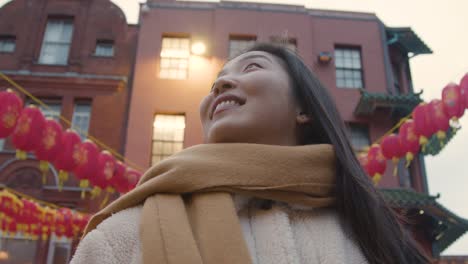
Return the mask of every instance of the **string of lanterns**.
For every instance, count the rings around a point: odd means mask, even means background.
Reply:
[[[21,233],[26,239],[39,240],[37,239],[47,240],[53,233],[57,238],[65,237],[69,239],[78,238],[84,228],[90,219],[90,215],[74,211],[68,208],[60,208],[52,205],[46,206],[40,205],[47,203],[33,199],[10,189],[4,188],[0,193],[0,229],[2,232],[2,236],[7,236],[14,237],[17,233]]]
[[[420,103],[411,113],[408,118],[403,119],[399,128],[399,133],[386,134],[379,143],[375,143],[371,145],[367,152],[358,154],[358,159],[367,173],[372,179],[375,184],[378,184],[386,170],[387,164],[387,160],[391,160],[394,165],[393,175],[397,175],[397,164],[402,157],[406,160],[406,167],[408,167],[413,159],[420,151],[424,152],[430,138],[434,136],[438,139],[442,147],[447,136],[447,132],[451,129],[459,129],[458,119],[462,117],[465,111],[468,107],[468,72],[461,80],[459,85],[451,82],[442,89],[442,99],[434,99],[428,103],[424,102]]]
[[[34,154],[39,161],[39,168],[43,175],[43,182],[52,163],[58,171],[59,191],[72,173],[79,179],[79,185],[82,189],[81,197],[85,198],[85,190],[92,185],[94,188],[92,192],[93,196],[97,196],[104,190],[109,194],[117,191],[123,194],[134,188],[140,177],[141,173],[127,166],[115,158],[106,150],[100,151],[96,144],[89,139],[82,141],[78,133],[71,129],[63,130],[61,125],[55,119],[45,118],[38,106],[31,105],[24,107],[23,102],[18,95],[11,90],[0,92],[0,139],[11,136],[11,141],[16,149],[16,158],[20,160],[26,160],[28,151]],[[103,202],[107,202],[108,194]]]

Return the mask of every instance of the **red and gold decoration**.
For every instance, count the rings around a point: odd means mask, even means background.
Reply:
[[[430,110],[430,115],[433,121],[434,126],[436,131],[437,138],[438,138],[441,145],[443,144],[443,141],[446,137],[446,132],[449,128],[450,127],[449,123],[449,119],[445,113],[444,110],[443,102],[441,100],[435,99],[430,102],[429,106]]]
[[[464,114],[465,108],[463,104],[460,88],[461,87],[454,83],[450,83],[446,86],[445,86],[442,92],[442,98],[445,114],[452,120],[457,123],[459,118]]]
[[[73,154],[73,158],[77,166],[75,167],[74,171],[75,175],[80,181],[79,185],[81,189],[82,187],[81,198],[84,199],[85,197],[85,191],[90,185],[90,179],[94,178],[97,173],[98,163],[99,150],[97,146],[90,140],[86,140],[79,144],[75,150]]]
[[[88,214],[79,213],[68,208],[61,208],[57,207],[53,208],[43,204],[47,203],[25,196],[20,198],[22,194],[12,190],[4,189],[0,193],[0,218],[1,224],[0,228],[3,233],[9,236],[14,236],[19,232],[23,234],[25,238],[36,240],[38,239],[47,240],[52,233],[59,237],[65,237],[69,239],[77,239],[85,227],[90,218]]]
[[[21,99],[11,90],[9,90],[0,92],[0,138],[5,138],[9,136],[14,130],[21,112],[23,108],[23,103]]]
[[[46,185],[46,176],[49,169],[49,162],[53,162],[57,157],[59,153],[61,146],[62,133],[63,133],[61,125],[56,121],[52,119],[47,119],[45,122],[44,127],[42,131],[42,135],[38,145],[35,151],[35,156],[40,162],[39,167],[42,173],[43,177],[42,182]]]
[[[69,174],[77,165],[76,160],[73,156],[76,151],[81,140],[80,136],[72,130],[67,130],[62,134],[61,143],[61,148],[57,158],[54,162],[55,167],[60,171],[58,176],[59,180],[59,189],[63,187],[64,182],[68,180]]]
[[[386,169],[386,162],[387,162],[382,152],[381,146],[377,144],[373,144],[370,148],[367,154],[367,171],[370,176],[371,176],[374,183],[377,184],[380,180]]]
[[[36,150],[40,142],[45,122],[45,119],[42,113],[38,107],[31,105],[23,109],[18,119],[17,124],[13,132],[12,137],[12,142],[17,150],[17,158],[24,161],[27,157],[27,152],[29,152]]]
[[[396,175],[398,166],[399,159],[404,156],[406,160],[406,167],[409,167],[410,164],[420,152],[427,153],[425,147],[431,137],[438,138],[441,147],[446,143],[447,132],[459,130],[458,119],[462,117],[465,111],[468,107],[468,73],[461,78],[460,85],[453,83],[446,85],[442,91],[442,100],[435,99],[428,103],[423,102],[413,109],[412,113],[403,119],[394,127],[381,138],[365,153],[358,154],[358,159],[361,165],[367,173],[371,176],[375,183],[379,181],[381,176],[385,170],[384,162],[382,160],[381,155],[387,160],[392,160],[394,167],[393,175]],[[399,128],[398,134],[390,134],[394,131]]]
[[[390,134],[390,135],[385,136],[382,140],[381,144],[382,152],[385,158],[388,159],[392,160],[393,166],[394,166],[393,175],[396,176],[397,174],[398,167],[398,163],[401,157],[404,155],[398,135],[394,134]]]

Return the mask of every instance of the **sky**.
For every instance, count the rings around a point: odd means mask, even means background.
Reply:
[[[416,92],[423,90],[422,98],[427,102],[436,98],[441,98],[441,92],[444,86],[450,82],[458,83],[465,73],[468,73],[468,0],[429,1],[425,0],[313,0],[245,0],[241,2],[257,2],[304,5],[308,8],[354,11],[358,11],[374,13],[389,27],[411,27],[426,44],[433,50],[433,54],[416,56],[410,60],[413,82]],[[439,203],[458,215],[468,219],[468,168],[464,168],[468,165],[468,109],[460,121],[462,128],[455,137],[440,154],[434,157],[430,156],[425,158],[430,195],[440,194]],[[112,0],[125,11],[128,23],[137,23],[139,2],[145,2],[141,0]],[[468,255],[468,234],[466,234],[441,254],[445,255]],[[0,0],[1,6],[10,0]],[[219,2],[213,0],[205,2]]]

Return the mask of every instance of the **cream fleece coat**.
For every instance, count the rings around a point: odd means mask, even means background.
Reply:
[[[235,196],[234,201],[253,264],[335,264],[344,263],[355,264],[368,263],[357,245],[343,227],[334,209],[314,209],[298,208],[284,204],[275,203],[269,208],[261,208],[262,201]],[[100,224],[81,241],[70,264],[142,264],[142,257],[138,231],[142,207],[138,206],[124,210],[113,215]],[[223,239],[223,234],[219,234],[219,239]],[[229,254],[228,248],[224,254]]]

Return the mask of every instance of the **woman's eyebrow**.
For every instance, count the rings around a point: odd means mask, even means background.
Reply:
[[[261,58],[266,60],[270,62],[271,63],[273,63],[271,59],[264,55],[258,54],[254,54],[243,57],[238,61],[241,62],[242,62],[249,59],[256,58]],[[217,78],[218,78],[226,74],[226,70],[224,69],[218,73]]]

